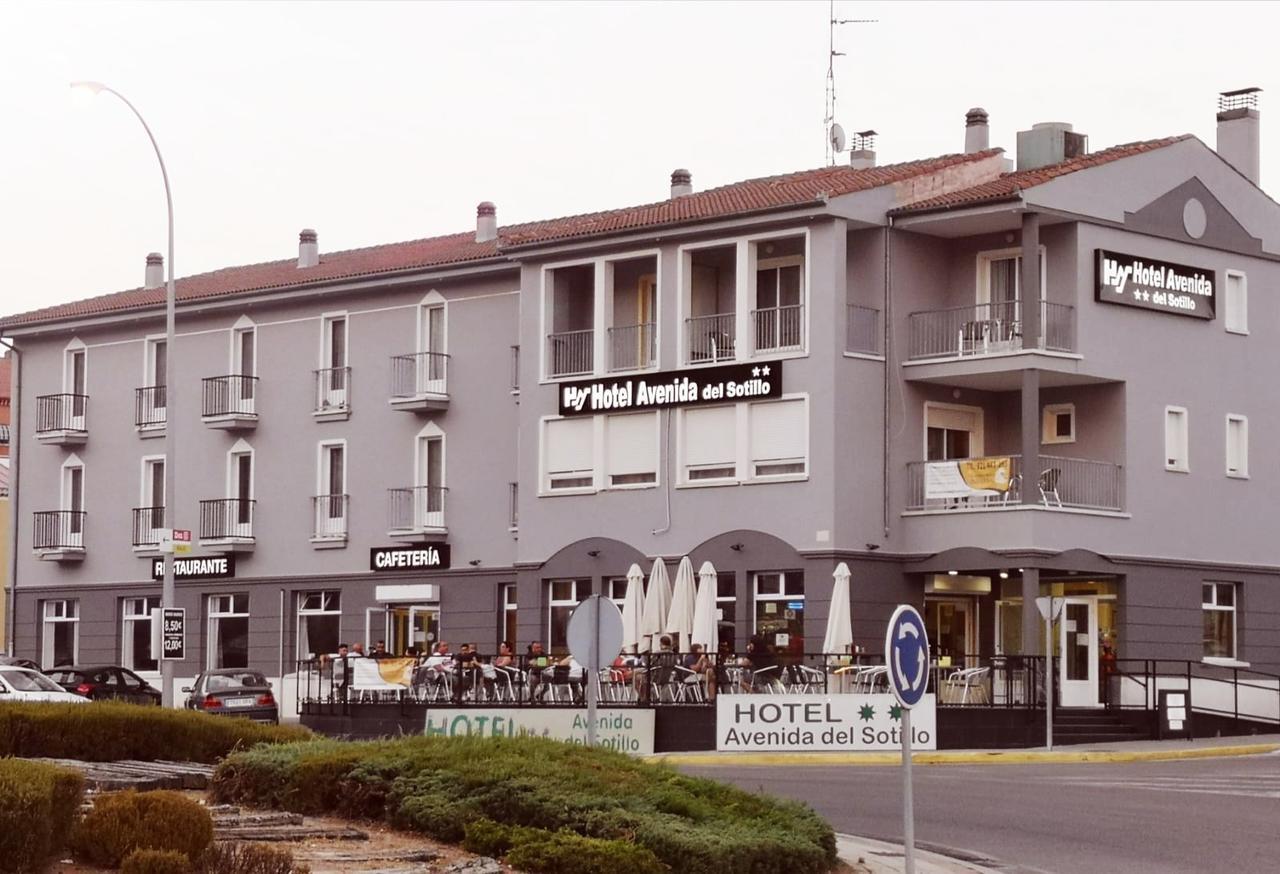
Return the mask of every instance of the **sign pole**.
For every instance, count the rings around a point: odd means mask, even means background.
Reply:
[[[902,713],[902,752],[904,847],[904,874],[915,874],[914,845],[914,824],[912,774],[912,743],[911,708],[903,708]]]
[[[600,644],[600,594],[594,594],[590,596],[591,602],[591,632],[587,663],[585,670],[584,682],[586,686],[586,697],[588,713],[587,742],[589,747],[596,746],[597,720],[597,696],[595,678],[595,666],[599,660]]]
[[[919,612],[909,605],[900,605],[891,617],[886,633],[885,661],[890,689],[900,708],[901,732],[903,797],[904,871],[909,874],[915,873],[914,844],[914,823],[912,767],[912,735],[911,710],[926,697],[930,673],[929,666],[929,645],[926,625]]]
[[[1053,662],[1053,615],[1051,598],[1050,603],[1050,608],[1045,618],[1046,628],[1046,746],[1048,750],[1053,751],[1053,705],[1054,701]]]

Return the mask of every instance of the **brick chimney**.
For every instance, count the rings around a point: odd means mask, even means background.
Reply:
[[[319,263],[318,241],[317,232],[313,229],[303,229],[299,234],[299,245],[298,268],[316,267]]]
[[[162,288],[165,284],[164,259],[160,253],[153,252],[147,255],[144,282],[144,288],[149,289]]]
[[[478,204],[477,208],[476,231],[475,239],[477,243],[489,242],[497,239],[496,206],[491,202],[485,201]]]
[[[988,113],[980,107],[970,108],[966,114],[965,141],[964,153],[971,154],[989,149],[989,134]]]
[[[683,196],[693,194],[692,179],[691,172],[687,169],[679,168],[672,171],[670,178],[670,194],[672,199]]]
[[[1260,185],[1260,117],[1258,109],[1258,95],[1262,89],[1255,87],[1220,93],[1217,118],[1216,150],[1220,156],[1238,170],[1255,185]]]

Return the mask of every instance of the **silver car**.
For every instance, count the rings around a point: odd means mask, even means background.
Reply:
[[[0,666],[0,701],[31,701],[88,704],[88,699],[65,690],[52,680],[41,673],[32,669],[13,666]]]

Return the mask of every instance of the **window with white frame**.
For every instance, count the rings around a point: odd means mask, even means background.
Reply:
[[[594,428],[592,417],[545,420],[543,430],[544,487],[549,491],[593,488],[595,484],[594,473]]]
[[[227,668],[246,668],[248,664],[249,601],[247,593],[208,595],[206,646],[207,650],[207,669]]]
[[[555,654],[567,653],[567,627],[574,608],[589,594],[590,583],[586,580],[553,580],[548,582],[548,626],[547,631],[548,651]]]
[[[735,406],[688,408],[680,412],[683,480],[687,482],[698,482],[735,479],[737,475],[737,412]]]
[[[605,420],[606,434],[606,460],[609,487],[644,486],[656,484],[658,463],[658,415],[655,411],[636,414],[607,416]]]
[[[254,457],[252,448],[242,440],[236,443],[228,454],[227,494],[229,499],[222,520],[225,531],[221,536],[252,536],[252,526],[254,493]]]
[[[431,291],[419,306],[417,331],[418,345],[418,364],[415,370],[415,389],[418,394],[445,394],[447,389],[447,310],[444,297],[435,291]]]
[[[1165,466],[1168,471],[1189,472],[1188,431],[1188,412],[1184,407],[1167,406],[1165,410]]]
[[[141,428],[159,428],[165,424],[167,416],[167,342],[163,336],[146,338],[144,349],[144,386],[137,395],[137,425]]]
[[[340,635],[341,600],[339,591],[327,590],[321,591],[301,592],[297,594],[297,658],[309,660],[337,653]]]
[[[754,629],[776,653],[804,653],[804,616],[805,606],[804,575],[802,571],[755,573],[755,620]]]
[[[1074,404],[1070,403],[1046,405],[1043,409],[1042,422],[1042,443],[1047,444],[1073,443],[1076,439],[1076,416]]]
[[[62,465],[61,509],[65,511],[61,515],[60,526],[58,533],[63,542],[57,545],[76,547],[83,547],[83,539],[85,508],[85,466],[78,456],[72,455]]]
[[[1237,659],[1237,604],[1238,584],[1230,582],[1205,582],[1202,587],[1203,639],[1203,657],[1207,659]]]
[[[1239,271],[1227,270],[1225,280],[1225,329],[1229,332],[1243,334],[1248,334],[1247,291],[1247,279],[1245,274]]]
[[[165,516],[165,456],[146,456],[141,461],[140,502],[134,540],[135,544],[151,544],[160,542],[160,531],[166,527]]]
[[[626,597],[629,581],[626,577],[610,578],[606,583],[607,597],[621,610],[625,607]],[[643,577],[640,581],[640,592],[642,601],[647,592],[648,579]]]
[[[1248,418],[1242,415],[1228,414],[1226,418],[1226,474],[1231,477],[1248,478]]]
[[[752,478],[803,476],[807,473],[808,428],[807,402],[804,398],[749,405],[750,429],[750,444],[749,451]]]
[[[72,599],[44,601],[43,607],[42,666],[47,669],[59,666],[76,664],[78,660],[78,600]]]
[[[506,643],[514,648],[517,638],[517,618],[518,614],[517,583],[504,583],[499,585],[500,601],[500,614],[499,621],[500,637],[498,644]]]
[[[158,661],[151,647],[152,618],[151,610],[160,608],[160,597],[122,598],[121,665],[135,671],[152,672],[158,670]]]
[[[1022,299],[1021,280],[1022,257],[1020,247],[979,253],[977,257],[977,304],[990,304],[992,311],[989,318],[1012,318],[1015,311],[1014,305]],[[1040,245],[1040,282],[1042,298],[1046,287],[1046,268],[1045,247]]]
[[[716,615],[718,651],[734,652],[736,646],[737,589],[735,572],[722,572],[717,573]]]
[[[346,408],[349,402],[348,338],[348,320],[345,312],[323,316],[322,323],[321,354],[318,395],[320,410]]]
[[[345,441],[324,441],[319,444],[317,478],[317,490],[315,499],[314,538],[341,539],[347,537],[347,523],[346,462]]]
[[[82,397],[87,394],[87,348],[83,342],[78,339],[73,339],[65,349],[63,383],[64,392],[78,397]],[[83,415],[82,407],[77,406],[72,415]]]

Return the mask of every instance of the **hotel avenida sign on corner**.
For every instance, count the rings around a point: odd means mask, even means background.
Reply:
[[[728,402],[773,399],[782,396],[782,362],[776,360],[596,379],[559,384],[559,415],[564,416],[587,415],[611,412],[627,412]]]
[[[1215,271],[1202,268],[1098,249],[1097,254],[1096,300],[1103,302],[1210,320],[1215,318],[1217,281]]]

